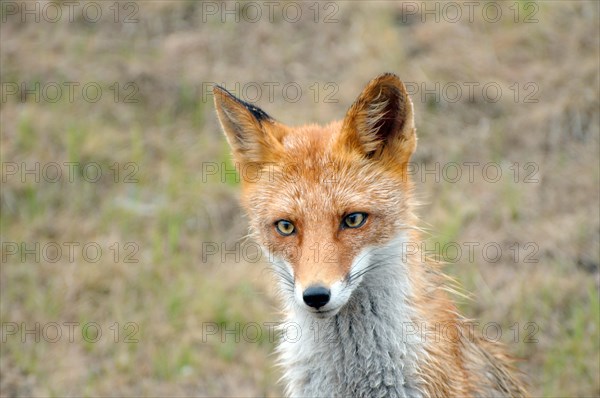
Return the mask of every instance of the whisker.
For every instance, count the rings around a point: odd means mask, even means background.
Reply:
[[[292,292],[294,288],[294,280],[292,276],[286,268],[281,264],[280,264],[273,262],[271,268],[270,266],[271,271],[275,273],[280,279],[285,286],[289,287]]]
[[[349,278],[351,284],[353,284],[362,276],[371,271],[384,265],[388,264],[387,261],[393,258],[397,258],[397,253],[389,254],[381,254],[375,252],[378,248],[373,248],[359,259],[357,265],[359,264],[367,258],[374,258],[378,261],[373,262],[363,269],[350,273]],[[383,258],[377,259],[377,256],[385,257]],[[367,255],[373,254],[374,251],[375,253],[372,257]]]

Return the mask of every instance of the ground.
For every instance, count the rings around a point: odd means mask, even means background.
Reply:
[[[272,275],[245,236],[248,224],[238,205],[239,191],[228,148],[215,117],[210,86],[217,82],[287,124],[324,123],[341,117],[368,80],[383,72],[396,72],[406,83],[414,102],[419,140],[413,169],[427,249],[437,253],[470,298],[458,298],[462,312],[480,322],[479,333],[504,342],[528,377],[533,396],[600,396],[599,295],[600,216],[599,211],[599,3],[592,1],[434,3],[430,2],[234,2],[146,1],[142,2],[2,3],[0,12],[2,104],[0,154],[2,158],[0,304],[2,330],[0,396],[279,396],[282,392],[275,363],[273,326],[280,318]]]

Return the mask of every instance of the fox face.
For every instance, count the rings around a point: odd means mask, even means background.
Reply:
[[[258,108],[238,99],[222,88],[215,86],[214,95],[218,117],[233,152],[234,159],[242,180],[242,203],[248,214],[253,235],[271,260],[288,303],[321,318],[333,316],[342,309],[366,274],[376,271],[377,265],[399,254],[391,248],[404,238],[411,221],[411,184],[408,178],[407,166],[416,144],[412,104],[401,81],[394,74],[384,74],[371,81],[349,109],[343,120],[325,126],[309,125],[290,127],[280,123]]]

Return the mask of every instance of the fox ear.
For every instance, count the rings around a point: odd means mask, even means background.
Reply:
[[[270,116],[259,108],[237,98],[220,86],[215,86],[213,90],[215,106],[220,123],[233,152],[236,161],[242,163],[256,162],[257,163],[269,161],[269,155],[277,149],[279,142],[272,133],[275,122]]]
[[[404,85],[396,75],[390,73],[386,73],[375,78],[368,84],[348,111],[344,119],[338,143],[348,149],[362,153],[365,157],[376,158],[390,156],[404,165],[409,160],[416,147],[416,135],[413,116],[413,107]]]

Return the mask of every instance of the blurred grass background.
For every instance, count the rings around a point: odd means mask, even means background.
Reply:
[[[518,365],[528,376],[534,396],[599,396],[599,286],[600,217],[599,212],[599,3],[595,1],[497,2],[504,15],[495,23],[481,13],[488,2],[477,2],[472,22],[466,13],[455,24],[446,3],[438,3],[440,21],[424,13],[422,2],[303,2],[300,20],[281,11],[289,2],[278,2],[271,19],[263,2],[260,19],[242,2],[212,3],[218,11],[193,1],[101,2],[102,18],[92,23],[81,11],[90,2],[78,2],[71,22],[64,3],[37,2],[61,6],[65,14],[56,22],[25,17],[3,2],[0,45],[2,94],[0,154],[2,158],[0,305],[2,327],[0,396],[276,396],[282,394],[272,354],[274,343],[264,330],[260,338],[241,338],[234,325],[268,324],[281,318],[265,262],[237,261],[235,255],[203,257],[203,242],[215,242],[230,249],[243,240],[247,225],[238,205],[239,186],[230,175],[225,180],[202,172],[207,162],[230,164],[228,147],[219,129],[207,86],[214,81],[232,90],[254,82],[263,90],[256,104],[285,123],[325,122],[341,117],[368,80],[384,71],[395,72],[405,81],[432,88],[438,83],[437,97],[414,93],[419,143],[414,161],[423,169],[454,162],[495,162],[504,172],[498,183],[483,180],[477,167],[473,184],[464,176],[456,184],[430,176],[417,181],[417,193],[423,204],[419,212],[430,234],[427,248],[450,242],[498,242],[504,253],[498,262],[463,257],[446,268],[476,299],[460,301],[462,310],[482,323],[499,322],[510,352],[523,359]],[[72,343],[63,325],[61,338],[51,343],[52,329],[35,342],[36,321],[40,329],[52,322],[97,322],[103,333],[96,343],[86,342],[78,326]],[[470,99],[464,82],[499,85],[503,95],[492,103],[476,88]],[[65,174],[54,183],[51,163],[75,162],[73,182]],[[81,89],[88,83],[97,84],[103,94],[96,103],[85,99]],[[103,250],[97,262],[87,261],[81,247],[94,242]],[[206,324],[222,325],[232,333],[207,336]],[[57,253],[41,249],[53,241],[64,249],[56,262],[49,262]],[[452,92],[441,89],[453,81],[464,89],[455,103]],[[98,165],[103,173],[97,182],[86,181],[94,170],[83,168],[88,164]],[[40,164],[40,181],[22,171]],[[296,102],[294,89],[282,90],[290,82],[303,90]],[[38,98],[22,91],[39,83]],[[78,83],[71,101],[65,82]],[[41,258],[22,252],[40,245]],[[51,82],[64,88],[55,102]],[[516,183],[510,167],[517,163],[520,174]],[[76,244],[72,261],[65,243]],[[533,169],[536,182],[524,182]],[[88,341],[98,337],[88,328]],[[35,332],[23,336],[22,326]],[[246,96],[256,98],[251,86]],[[532,331],[537,342],[527,342]],[[115,342],[115,322],[120,333]]]

